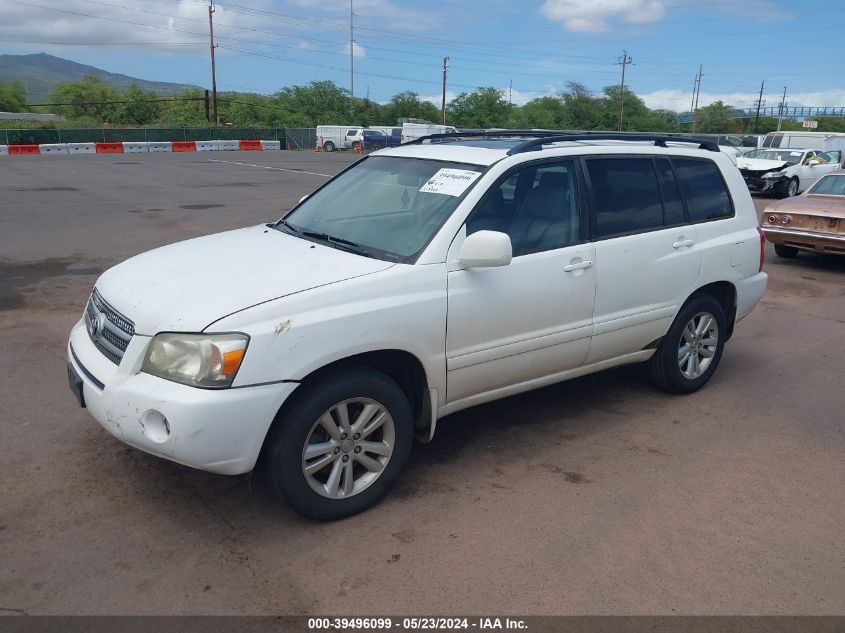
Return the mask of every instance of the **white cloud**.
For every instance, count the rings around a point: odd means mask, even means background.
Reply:
[[[157,52],[169,49],[185,50],[184,43],[208,44],[208,6],[191,0],[177,0],[171,3],[113,6],[82,0],[65,0],[61,3],[43,1],[30,6],[0,0],[0,39],[33,43],[27,48],[46,49],[40,42],[62,42],[120,46],[155,41]],[[215,14],[215,34],[223,41],[228,34],[236,35],[238,28],[259,28],[266,23],[260,16],[237,13],[218,5]],[[272,0],[259,0],[257,8],[272,8]],[[49,48],[60,54],[67,51],[58,44]]]
[[[665,6],[663,0],[545,0],[540,12],[551,21],[561,22],[566,30],[581,32],[602,32],[609,29],[608,20],[619,19],[629,23],[644,24],[660,20],[665,15]]]
[[[357,42],[353,42],[353,50],[355,59],[364,58],[366,57],[366,49]],[[345,43],[339,47],[338,52],[348,57],[349,53],[349,44]]]
[[[689,111],[691,102],[691,91],[667,89],[638,94],[649,108],[662,108],[682,112]],[[838,106],[845,103],[845,88],[816,92],[787,93],[787,106]],[[699,99],[699,108],[708,105],[720,100],[727,105],[743,108],[753,107],[760,93],[749,92],[716,93],[701,92]],[[780,95],[764,94],[764,107],[772,107],[777,106],[780,100]]]

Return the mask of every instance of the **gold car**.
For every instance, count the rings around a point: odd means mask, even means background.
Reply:
[[[767,239],[774,244],[776,254],[782,257],[794,257],[801,251],[845,255],[845,170],[839,170],[823,176],[809,189],[801,195],[769,204],[761,215],[760,224]]]

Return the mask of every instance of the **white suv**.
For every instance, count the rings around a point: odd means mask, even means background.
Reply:
[[[716,145],[648,135],[560,135],[498,132],[430,138],[376,153],[354,164],[311,194],[280,221],[186,241],[134,257],[103,273],[68,344],[69,381],[79,400],[106,430],[134,447],[183,464],[226,475],[249,472],[263,454],[276,490],[298,511],[321,520],[347,516],[373,505],[396,482],[408,459],[413,438],[431,439],[438,419],[471,406],[625,363],[645,362],[656,385],[675,393],[692,393],[711,379],[735,324],[761,300],[768,277],[762,270],[763,243],[751,197],[737,169]]]

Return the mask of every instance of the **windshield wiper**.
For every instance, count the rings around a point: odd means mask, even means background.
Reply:
[[[283,226],[291,232],[297,235],[302,235],[301,231],[292,225],[285,219],[281,219],[277,224]]]
[[[309,237],[323,241],[347,251],[368,257],[373,257],[373,255],[358,243],[339,237],[333,236],[325,232],[309,231],[300,231],[301,236]]]

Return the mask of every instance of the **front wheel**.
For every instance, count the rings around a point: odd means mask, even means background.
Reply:
[[[410,453],[413,435],[412,413],[406,396],[392,379],[378,371],[362,368],[331,374],[300,388],[274,425],[270,438],[270,476],[277,492],[295,509],[306,516],[320,520],[340,519],[361,512],[378,502],[398,479],[406,464]]]
[[[799,182],[797,178],[794,177],[789,179],[783,188],[782,192],[784,197],[794,197],[798,194],[799,186]]]
[[[684,305],[655,353],[648,362],[648,372],[651,379],[657,386],[672,393],[681,394],[690,393],[699,389],[711,378],[717,367],[723,352],[726,332],[726,319],[721,305],[710,295],[701,294],[693,297]]]

